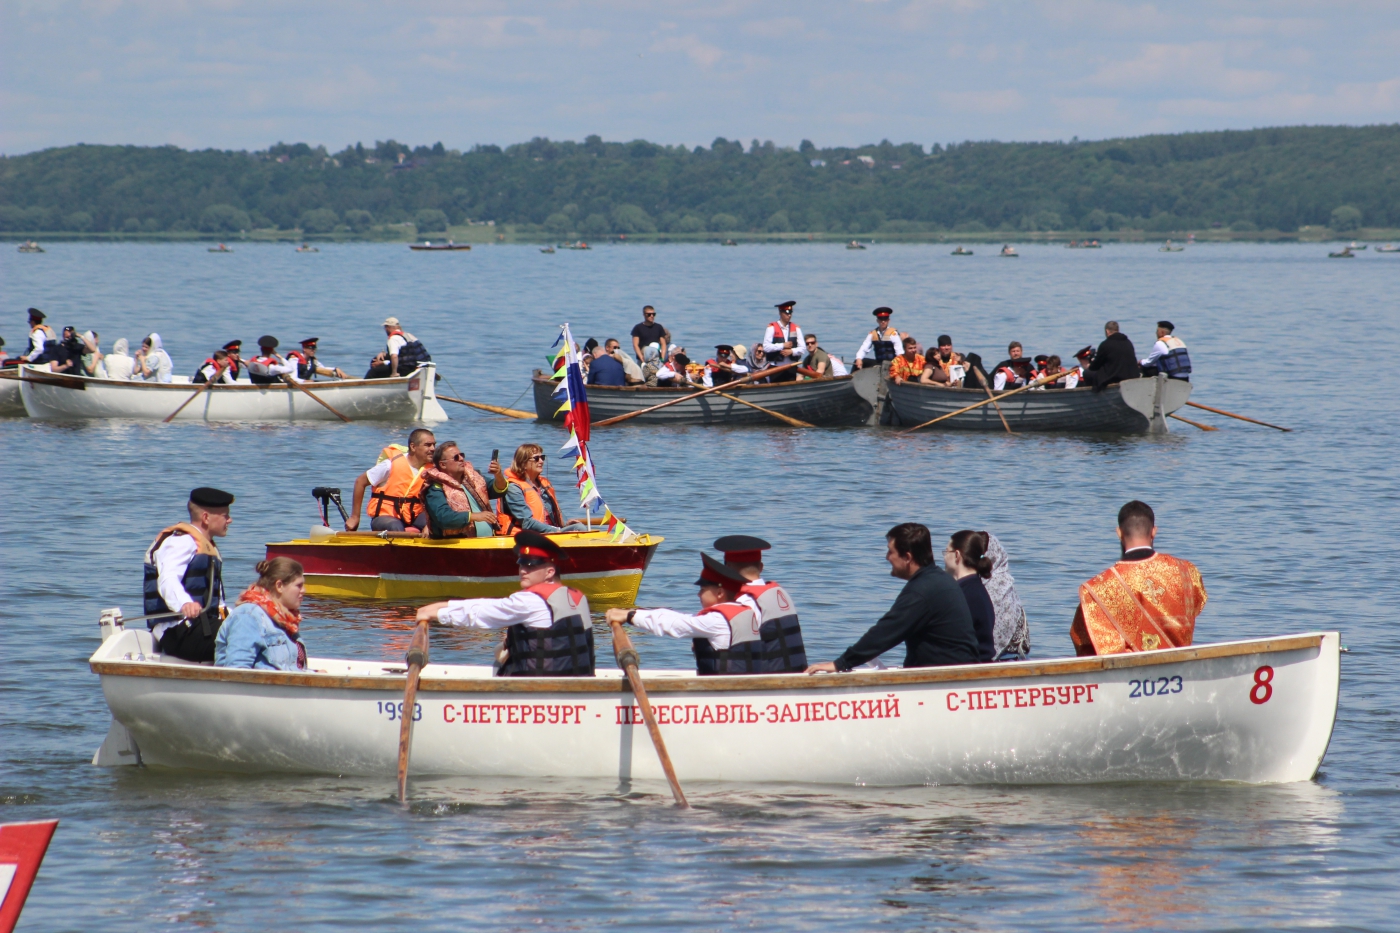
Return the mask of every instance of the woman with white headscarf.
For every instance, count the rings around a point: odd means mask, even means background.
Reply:
[[[111,351],[103,356],[102,365],[105,369],[105,378],[120,380],[130,380],[134,371],[135,361],[129,354],[129,342],[124,338],[119,338],[113,344]]]
[[[1013,578],[1009,569],[1009,558],[1004,548],[994,535],[990,535],[986,555],[993,563],[992,576],[984,581],[986,590],[991,599],[995,612],[993,635],[994,660],[1025,658],[1030,652],[1029,626],[1024,609],[1015,590]]]
[[[84,351],[80,359],[81,374],[88,376],[102,378],[106,378],[106,371],[103,365],[103,355],[99,347],[98,333],[90,330],[84,332],[81,336],[84,347]]]
[[[173,362],[164,349],[160,334],[152,332],[143,342],[134,359],[141,380],[150,382],[169,383],[173,382]]]

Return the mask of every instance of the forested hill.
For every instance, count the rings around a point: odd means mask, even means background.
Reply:
[[[1301,127],[1152,136],[1094,142],[1042,143],[970,142],[927,150],[914,143],[819,150],[806,141],[797,150],[718,139],[709,147],[664,146],[643,141],[610,144],[593,135],[581,143],[537,139],[509,147],[479,146],[467,152],[386,142],[331,152],[304,144],[279,144],[259,153],[82,144],[0,159],[0,231],[217,232],[273,227],[310,233],[365,232],[376,226],[410,222],[422,233],[469,221],[534,225],[552,235],[738,232],[910,233],[949,230],[1175,230],[1213,226],[1289,231],[1305,225],[1400,227],[1400,125],[1363,127]]]

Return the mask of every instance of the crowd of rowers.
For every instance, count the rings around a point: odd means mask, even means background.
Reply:
[[[1010,342],[1007,357],[988,372],[979,354],[957,352],[950,335],[938,335],[935,348],[926,352],[919,339],[890,325],[893,309],[881,306],[872,311],[877,327],[865,335],[854,356],[854,369],[877,365],[895,383],[911,382],[960,388],[980,388],[985,385],[998,392],[1029,386],[1038,389],[1075,388],[1082,382],[1099,390],[1127,378],[1164,373],[1171,378],[1190,379],[1191,365],[1188,350],[1170,321],[1159,321],[1152,352],[1139,360],[1132,342],[1114,320],[1105,323],[1105,337],[1098,347],[1087,346],[1075,354],[1073,366],[1054,354],[1027,355],[1020,341]],[[591,337],[581,348],[582,365],[588,384],[605,386],[712,387],[743,379],[752,382],[780,382],[848,375],[849,369],[841,358],[821,348],[816,334],[806,333],[793,319],[796,301],[777,303],[778,319],[765,326],[763,336],[750,347],[742,344],[718,344],[714,356],[700,363],[687,356],[685,348],[672,343],[670,331],[657,321],[654,306],[644,306],[643,321],[633,328],[630,354],[615,337],[600,343]]]
[[[750,535],[729,535],[713,542],[720,558],[701,551],[697,609],[608,609],[606,621],[627,624],[655,635],[691,639],[698,676],[842,672],[877,663],[880,656],[903,645],[905,668],[974,664],[1026,658],[1030,650],[1029,628],[1002,548],[987,531],[961,530],[950,536],[937,566],[930,529],[913,522],[896,525],[885,534],[885,555],[892,576],[907,582],[889,610],[835,660],[812,663],[807,654],[795,600],[788,588],[766,576],[764,557],[770,543]],[[228,533],[233,495],[203,486],[190,492],[188,520],[162,530],[145,554],[143,581],[144,611],[158,650],[165,655],[222,666],[291,671],[307,669],[306,651],[299,634],[305,580],[301,564],[280,556],[257,564],[258,577],[227,610],[224,599],[222,562],[214,540]],[[554,538],[523,528],[513,535],[520,590],[507,597],[439,601],[417,609],[418,621],[504,632],[495,663],[496,676],[594,676],[596,665],[592,615],[585,594],[565,584],[570,559]],[[1193,564],[1155,550],[1156,524],[1152,507],[1135,499],[1118,511],[1119,561],[1083,584],[1069,634],[1077,655],[1103,655],[1189,646],[1207,593]]]
[[[53,373],[126,381],[172,383],[175,367],[159,333],[148,334],[133,355],[125,337],[114,341],[109,352],[101,351],[99,334],[92,330],[80,331],[74,326],[65,326],[59,335],[45,322],[47,315],[38,308],[28,308],[28,343],[22,355],[7,356],[0,338],[0,366],[45,366]],[[319,378],[350,379],[347,372],[318,358],[319,337],[302,339],[298,349],[278,354],[279,340],[273,335],[258,337],[258,355],[246,360],[242,356],[243,340],[230,340],[203,361],[189,381],[193,384],[232,384],[243,382],[266,386],[288,380],[313,381]],[[396,316],[384,320],[386,346],[371,359],[365,379],[407,375],[432,358],[419,340],[403,330]]]

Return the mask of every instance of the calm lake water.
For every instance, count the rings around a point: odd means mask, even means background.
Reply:
[[[1175,421],[1170,437],[974,436],[857,431],[614,428],[592,444],[603,493],[636,529],[667,537],[643,583],[642,604],[693,606],[697,553],[721,533],[753,531],[775,542],[769,569],[797,598],[811,658],[831,659],[882,613],[899,589],[883,560],[883,531],[900,520],[924,521],[939,538],[963,527],[990,529],[1005,543],[1032,626],[1035,657],[1067,655],[1077,585],[1115,559],[1114,514],[1123,501],[1142,497],[1157,508],[1161,547],[1200,565],[1211,600],[1196,629],[1199,642],[1338,628],[1347,647],[1336,735],[1317,781],[1285,786],[913,787],[689,785],[693,812],[672,810],[665,786],[566,781],[415,780],[413,807],[398,807],[390,780],[230,776],[89,766],[110,718],[86,659],[97,646],[98,609],[116,605],[139,615],[140,556],[157,530],[180,517],[188,489],[209,483],[237,493],[233,530],[223,547],[231,592],[250,582],[264,542],[304,534],[317,517],[310,487],[328,483],[346,488],[402,430],[376,425],[233,426],[0,422],[0,821],[62,818],[20,930],[592,929],[611,921],[646,930],[1396,929],[1400,924],[1400,691],[1397,687],[1397,366],[1391,356],[1400,255],[1330,262],[1322,245],[1201,245],[1173,255],[1139,244],[1084,251],[1029,245],[1009,264],[987,247],[954,259],[946,246],[610,246],[546,256],[529,246],[490,246],[459,254],[412,255],[403,245],[329,245],[308,256],[285,246],[235,245],[233,255],[210,255],[202,245],[54,245],[42,256],[0,249],[0,331],[12,351],[22,344],[26,306],[111,340],[159,331],[182,374],[228,339],[321,337],[322,358],[357,372],[382,343],[381,319],[393,313],[430,348],[453,395],[528,408],[527,381],[565,320],[578,338],[626,337],[646,302],[697,357],[716,342],[753,343],[781,299],[798,300],[797,321],[849,359],[880,304],[927,345],[941,332],[994,361],[1010,339],[1068,358],[1113,317],[1144,352],[1158,318],[1171,318],[1192,350],[1197,400],[1297,429],[1288,435],[1194,411],[1221,430],[1207,434]],[[308,601],[304,635],[315,655],[401,659],[414,606]],[[437,437],[457,439],[475,462],[533,440],[553,454],[564,439],[560,429],[453,409]],[[484,663],[492,640],[458,632],[434,632],[435,660]],[[648,665],[687,665],[686,643],[636,637]],[[550,474],[567,485],[567,463],[552,458]]]

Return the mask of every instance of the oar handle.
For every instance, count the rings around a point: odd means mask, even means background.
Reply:
[[[426,665],[428,658],[428,620],[424,619],[417,624],[406,657],[408,664],[403,707],[400,717],[400,734],[397,776],[399,801],[406,803],[407,777],[411,748],[414,711],[416,704],[416,694],[422,667]]]
[[[636,698],[663,771],[671,788],[677,807],[690,808],[680,785],[639,673],[639,657],[620,621],[611,621],[615,656]]]
[[[732,389],[750,382],[758,378],[762,378],[802,365],[799,361],[764,370],[760,373],[753,373],[739,379],[731,381],[719,386],[714,386],[646,408],[616,416],[593,423],[592,427],[601,427],[611,425],[644,414],[652,412],[703,396]]]

